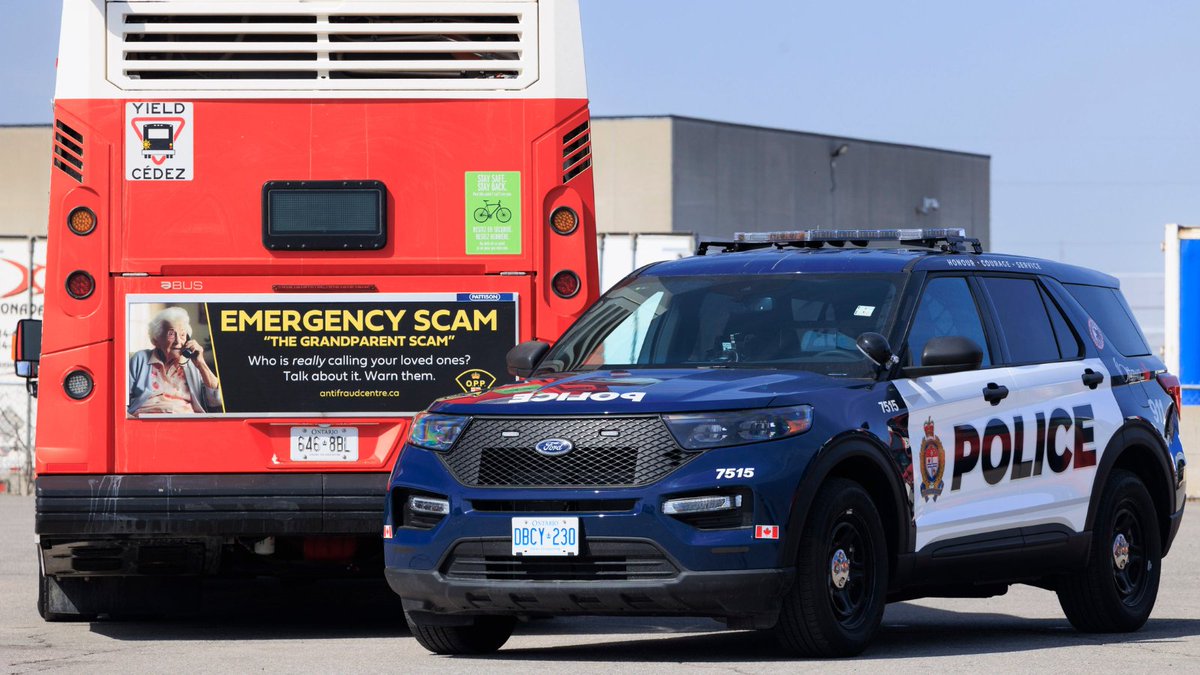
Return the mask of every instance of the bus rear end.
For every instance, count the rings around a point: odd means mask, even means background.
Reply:
[[[37,437],[37,533],[42,576],[38,608],[48,620],[118,614],[184,580],[210,575],[371,573],[379,569],[384,484],[414,415],[437,396],[483,390],[507,381],[504,353],[522,339],[553,340],[597,295],[589,122],[577,5],[574,1],[463,2],[141,1],[65,0],[59,61]]]

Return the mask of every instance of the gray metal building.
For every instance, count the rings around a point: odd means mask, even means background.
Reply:
[[[604,232],[693,232],[704,238],[728,238],[732,232],[814,228],[920,227],[962,227],[989,246],[990,157],[985,155],[671,116],[595,118],[593,122],[593,143],[599,231]]]
[[[688,232],[711,238],[726,238],[733,232],[824,227],[963,227],[988,245],[990,157],[983,155],[671,116],[594,118],[593,141],[598,228],[600,232],[645,233]],[[47,125],[0,127],[0,235],[46,235],[52,129]]]

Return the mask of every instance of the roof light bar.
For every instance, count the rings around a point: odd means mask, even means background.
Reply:
[[[944,239],[950,237],[965,237],[966,233],[964,228],[912,228],[910,229],[827,229],[761,232],[737,232],[734,236],[735,242],[815,242],[838,241],[902,241],[936,239]]]

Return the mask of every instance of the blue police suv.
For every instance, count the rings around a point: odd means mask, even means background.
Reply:
[[[885,603],[921,597],[987,597],[1022,582],[1056,592],[1069,622],[1084,632],[1132,631],[1144,625],[1157,597],[1161,565],[1182,519],[1185,459],[1178,435],[1180,383],[1150,350],[1112,276],[1034,258],[985,253],[960,230],[845,230],[745,234],[730,242],[704,243],[698,256],[641,268],[608,292],[554,344],[524,342],[509,352],[509,369],[525,380],[486,391],[441,399],[417,417],[390,479],[384,526],[386,574],[418,642],[437,654],[483,653],[501,648],[520,618],[566,615],[687,615],[719,618],[732,627],[771,630],[792,654],[849,656],[863,651],[879,628]]]

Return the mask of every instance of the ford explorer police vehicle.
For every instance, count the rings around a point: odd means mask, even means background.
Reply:
[[[1087,632],[1132,631],[1145,624],[1158,592],[1162,559],[1180,525],[1185,495],[1184,456],[1179,437],[1180,385],[1149,348],[1113,278],[1097,271],[1025,257],[985,253],[960,230],[857,230],[746,234],[729,243],[704,243],[698,256],[644,267],[607,292],[556,344],[522,343],[509,354],[509,369],[525,381],[440,400],[418,417],[390,479],[384,530],[387,576],[418,642],[435,653],[482,653],[500,648],[520,617],[563,615],[690,615],[723,618],[731,628],[771,629],[789,652],[821,656],[854,655],[866,647],[879,628],[885,603],[921,597],[987,597],[1019,582],[1054,591],[1072,625]],[[871,240],[900,242],[890,249]]]

